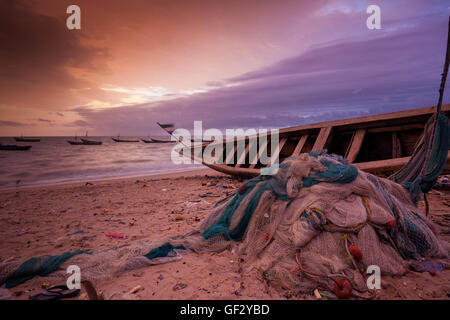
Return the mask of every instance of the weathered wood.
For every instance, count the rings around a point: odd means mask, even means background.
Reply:
[[[249,152],[250,144],[251,141],[249,140],[247,144],[246,143],[245,151],[244,153],[240,155],[239,159],[237,161],[236,167],[241,167],[245,164],[245,160]]]
[[[263,152],[265,152],[268,143],[268,139],[265,139],[265,140],[261,146],[260,147],[256,155],[256,159],[253,159],[253,161],[250,161],[250,164],[249,169],[254,169]],[[253,162],[255,163],[252,163]]]
[[[305,144],[307,140],[308,136],[309,135],[303,135],[299,140],[292,155],[295,156],[299,155]]]
[[[296,127],[300,130],[295,131],[291,128],[280,130],[280,140],[287,138],[283,149],[271,152],[271,158],[277,153],[278,157],[284,158],[293,155],[298,155],[313,144],[313,150],[323,149],[324,147],[341,150],[342,141],[332,141],[332,136],[336,140],[344,134],[352,134],[352,137],[345,137],[345,141],[352,140],[346,150],[339,151],[346,154],[340,154],[355,162],[358,155],[358,144],[361,151],[367,149],[371,154],[373,161],[354,164],[363,170],[375,173],[385,171],[396,171],[410,159],[404,156],[411,152],[410,147],[411,141],[409,141],[411,134],[416,135],[422,126],[424,127],[429,118],[434,112],[434,108],[423,108],[421,109],[411,110],[384,115],[380,115],[353,119],[334,121],[319,125],[311,125]],[[251,162],[249,166],[214,164],[203,163],[207,166],[225,173],[247,175],[258,175],[260,170],[255,168],[261,161],[261,155],[268,149],[267,140],[254,155],[251,149],[245,150],[245,159]],[[372,150],[367,148],[366,144],[375,140],[380,143],[385,142],[386,134],[382,134],[378,140],[375,134],[368,139],[368,133],[388,133],[388,137],[394,132],[396,137],[393,141],[394,152],[392,152],[397,158],[386,160],[379,160],[391,155],[391,150],[380,148]],[[233,153],[225,155],[229,160],[234,159],[236,151],[236,140],[243,139],[249,139],[249,137],[239,137],[233,141]],[[444,105],[441,110],[448,116],[450,115],[450,105]],[[291,145],[286,149],[286,145],[291,139],[297,139],[294,149]],[[317,135],[319,127],[321,129],[314,144],[307,136]],[[406,130],[417,130],[403,135],[399,140],[399,133]],[[445,172],[450,170],[450,162],[447,161]],[[337,127],[332,126],[337,122],[344,125]],[[195,155],[184,152],[188,156],[195,159]],[[330,145],[330,143],[338,142],[336,146]],[[203,149],[208,144],[202,144]],[[239,154],[240,159],[244,156]],[[403,117],[398,119],[393,117]],[[369,117],[371,121],[367,122]],[[365,128],[364,138],[363,132]]]
[[[324,127],[323,129],[322,127],[317,138],[312,149],[312,151],[323,150],[330,136],[332,129],[332,127]]]
[[[354,164],[358,169],[368,172],[375,172],[392,171],[396,171],[402,168],[410,159],[410,157],[402,157],[398,158],[385,160],[380,160],[361,163]],[[447,156],[447,168],[450,161],[450,150]],[[444,174],[447,172],[445,171],[442,173]]]
[[[423,130],[425,126],[426,125],[418,123],[416,124],[412,124],[396,126],[382,127],[378,128],[374,128],[368,129],[368,133],[377,133],[392,132],[396,132],[412,130],[417,129]]]
[[[353,163],[356,159],[360,151],[365,135],[367,131],[366,129],[359,129],[357,130],[356,130],[352,137],[348,150],[345,156],[346,160],[347,158],[350,163]]]
[[[283,137],[279,142],[278,145],[274,151],[272,151],[272,152],[269,164],[267,165],[271,165],[274,164],[277,159],[278,158],[281,151],[287,140],[287,137]]]
[[[393,158],[397,158],[401,157],[402,153],[401,148],[401,144],[396,132],[393,132],[392,135],[392,156]]]

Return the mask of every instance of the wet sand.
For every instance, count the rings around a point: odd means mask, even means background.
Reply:
[[[55,185],[25,187],[0,191],[0,262],[11,261],[20,261],[45,254],[58,254],[80,248],[94,252],[145,239],[154,240],[186,233],[198,226],[209,213],[215,202],[236,190],[241,185],[240,181],[210,170],[196,170],[189,172],[98,181],[72,183]],[[293,296],[264,282],[256,272],[242,273],[237,262],[237,256],[227,251],[220,253],[186,254],[181,260],[171,263],[152,266],[122,274],[112,282],[96,282],[95,287],[108,299],[315,299],[314,294]],[[382,288],[377,295],[377,299],[450,299],[450,261],[446,259],[447,269],[435,275],[410,271],[403,277],[382,276]],[[431,217],[439,224],[445,241],[450,241],[450,191],[433,190],[429,196]],[[41,286],[31,286],[28,282],[9,290],[14,299],[25,299],[42,291]],[[123,234],[123,239],[115,239],[107,237],[108,232]],[[87,299],[83,289],[79,299]],[[129,293],[136,286],[141,286],[137,292]],[[419,207],[424,213],[424,204],[420,203]]]

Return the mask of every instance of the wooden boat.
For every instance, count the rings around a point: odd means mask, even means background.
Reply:
[[[15,141],[20,142],[40,142],[40,139],[38,138],[30,138],[18,137],[14,137]]]
[[[84,145],[84,143],[85,142],[81,141],[67,140],[68,143],[72,145]]]
[[[270,151],[270,134],[268,134],[267,143],[263,143],[261,147],[257,146],[257,151],[254,159],[249,159],[249,137],[241,137],[226,141],[220,141],[212,143],[204,143],[181,152],[187,156],[217,171],[232,175],[255,176],[260,175],[261,169],[269,165],[260,163],[260,157],[267,149],[267,155],[270,159],[269,164],[278,159],[281,164],[286,158],[315,150],[327,149],[329,153],[341,155],[360,169],[370,173],[385,175],[395,172],[408,162],[416,144],[422,133],[426,123],[436,110],[435,107],[422,108],[384,114],[291,127],[279,130],[279,141],[278,148]],[[208,163],[196,156],[207,146],[213,147],[215,143],[221,143],[223,147],[223,163]],[[237,142],[244,140],[245,146],[244,152],[237,155]],[[449,153],[443,174],[450,173],[450,153]],[[442,111],[448,118],[450,115],[450,105],[442,105]],[[233,151],[227,153],[226,143],[230,145],[228,149]]]
[[[173,141],[169,139],[169,140],[158,139],[154,138],[150,138],[153,143],[174,143],[177,141]]]
[[[9,145],[4,145],[0,144],[0,150],[7,151],[27,151],[32,147],[30,146]]]
[[[143,139],[141,137],[141,141],[145,143],[155,143],[155,142],[151,140]]]
[[[102,145],[102,141],[98,141],[85,139],[81,138],[81,142],[82,141],[84,145]]]
[[[99,141],[87,139],[88,136],[88,132],[86,132],[86,135],[84,139],[82,137],[81,140],[84,144],[85,145],[102,145],[102,141]]]
[[[74,138],[74,140],[67,140],[68,143],[72,145],[84,145],[85,143],[78,138],[77,135]]]
[[[117,138],[112,138],[113,141],[118,142],[139,142],[139,140],[129,139],[120,139],[119,137]]]

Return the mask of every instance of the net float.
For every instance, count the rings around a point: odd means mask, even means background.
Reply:
[[[352,286],[349,280],[348,280],[344,278],[338,278],[335,282],[333,292],[334,290],[335,295],[340,299],[346,299],[350,297],[352,293]]]
[[[348,249],[350,253],[357,262],[358,260],[358,262],[362,260],[362,253],[360,249],[356,246],[352,245],[348,247]]]

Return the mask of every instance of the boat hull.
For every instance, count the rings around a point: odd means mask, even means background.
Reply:
[[[98,141],[83,139],[80,140],[85,144],[83,145],[102,145],[102,141]]]
[[[0,145],[0,150],[3,151],[27,151],[32,148],[30,147],[32,146],[27,146],[9,145]]]
[[[116,142],[127,143],[135,143],[140,141],[138,140],[133,140],[123,139],[111,138],[112,140]]]
[[[409,160],[417,142],[423,132],[426,123],[435,112],[435,107],[424,108],[357,118],[340,120],[280,129],[278,146],[271,150],[271,136],[269,132],[266,145],[256,145],[257,151],[253,153],[251,158],[249,142],[259,140],[259,136],[242,137],[231,140],[200,144],[184,151],[186,156],[217,171],[231,175],[250,176],[256,176],[260,174],[262,169],[273,163],[281,163],[291,156],[296,156],[302,153],[327,149],[329,153],[341,155],[361,170],[380,175],[390,175],[405,165]],[[211,163],[194,156],[209,146],[209,150],[220,144],[223,150],[222,163]],[[443,174],[450,173],[450,153],[449,153]],[[441,110],[448,118],[450,115],[450,105],[444,105]],[[265,153],[269,161],[261,162],[261,153]],[[244,151],[238,154],[238,143],[242,143],[239,150]]]
[[[40,139],[36,138],[24,138],[14,137],[15,141],[20,142],[40,142]]]

